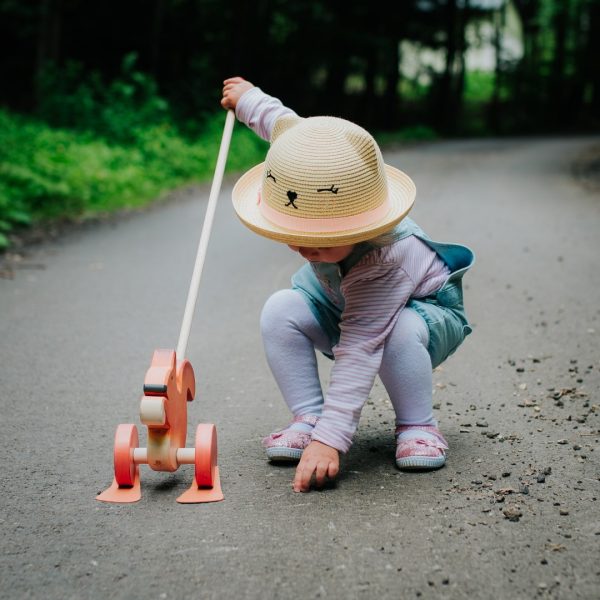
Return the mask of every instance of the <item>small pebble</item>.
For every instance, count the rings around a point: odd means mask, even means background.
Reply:
[[[511,473],[510,471],[505,471],[503,472],[502,473],[502,477],[508,477],[512,474]]]
[[[476,422],[476,426],[478,427],[485,428],[489,426],[486,420],[479,420]]]
[[[505,507],[502,512],[507,519],[514,522],[518,522],[522,515],[522,511],[517,505],[511,504]]]
[[[560,508],[559,513],[561,516],[565,516],[569,515],[569,511],[566,509],[561,509]]]
[[[537,476],[537,483],[545,483],[546,479],[545,475],[542,473]]]
[[[576,451],[581,450],[581,446],[578,444],[574,444],[572,449]]]
[[[568,440],[566,439],[561,439],[556,442],[561,445],[564,445],[568,444]]]

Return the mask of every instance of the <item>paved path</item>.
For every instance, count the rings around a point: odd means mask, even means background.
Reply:
[[[300,260],[288,250],[246,232],[233,216],[226,184],[217,215],[188,352],[197,374],[198,394],[190,409],[190,434],[200,421],[218,424],[224,503],[181,507],[174,500],[191,483],[190,467],[166,475],[143,468],[143,498],[137,505],[106,505],[93,499],[111,481],[112,441],[117,423],[138,422],[137,409],[143,377],[154,348],[175,346],[207,196],[170,203],[114,225],[104,225],[37,248],[12,280],[0,280],[0,381],[2,417],[2,485],[0,589],[1,598],[432,598],[597,598],[600,594],[600,514],[599,303],[600,197],[578,185],[571,176],[571,162],[599,138],[445,142],[385,154],[388,161],[414,175],[419,192],[414,217],[435,239],[464,242],[476,249],[477,265],[467,277],[467,306],[476,330],[466,345],[435,373],[437,414],[452,447],[446,468],[434,473],[406,474],[394,469],[391,407],[378,383],[363,413],[355,445],[343,464],[343,474],[335,488],[304,495],[291,492],[292,469],[269,466],[259,445],[259,438],[288,420],[263,358],[256,320],[264,298],[286,284]],[[523,516],[512,522],[502,512],[513,504]]]

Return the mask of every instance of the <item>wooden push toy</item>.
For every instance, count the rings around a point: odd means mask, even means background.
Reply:
[[[191,282],[178,343],[177,351],[161,349],[155,351],[145,378],[140,406],[140,421],[148,427],[147,448],[140,448],[137,427],[133,424],[120,424],[117,428],[114,445],[114,479],[111,486],[96,497],[99,501],[122,503],[137,502],[141,497],[139,464],[147,464],[155,471],[175,471],[183,464],[194,464],[194,479],[190,488],[176,499],[181,503],[193,503],[212,502],[223,500],[217,461],[217,440],[216,429],[213,424],[201,424],[197,427],[194,448],[186,448],[187,422],[187,402],[192,401],[195,394],[195,381],[194,372],[190,362],[184,359],[199,288],[200,280],[222,180],[235,119],[234,111],[229,110],[227,115]]]

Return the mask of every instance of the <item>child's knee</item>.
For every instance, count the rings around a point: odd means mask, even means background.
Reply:
[[[262,310],[260,320],[261,330],[263,335],[273,330],[273,328],[282,326],[292,321],[297,312],[299,303],[305,303],[300,294],[290,289],[284,289],[276,292],[268,298]]]
[[[413,310],[407,308],[402,310],[395,325],[386,342],[386,346],[398,348],[409,348],[415,345],[419,345],[427,348],[429,341],[429,331],[424,319]]]

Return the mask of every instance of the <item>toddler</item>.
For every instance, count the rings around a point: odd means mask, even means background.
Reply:
[[[293,418],[292,423],[262,440],[270,461],[299,461],[293,483],[294,491],[308,492],[313,481],[319,487],[339,472],[339,454],[349,451],[363,406],[378,374],[390,398],[396,415],[396,465],[401,469],[435,469],[444,465],[448,447],[432,414],[432,369],[452,354],[471,331],[464,313],[461,280],[474,261],[472,252],[464,246],[434,242],[406,215],[414,203],[415,187],[408,175],[384,163],[379,148],[370,134],[351,122],[333,117],[300,118],[296,113],[239,76],[224,81],[222,107],[235,110],[238,119],[271,144],[265,160],[242,176],[233,190],[233,204],[241,221],[255,233],[286,244],[308,262],[292,276],[292,288],[278,291],[268,299],[261,314],[261,328],[267,360]],[[324,397],[319,379],[315,349],[334,359],[329,388]]]

